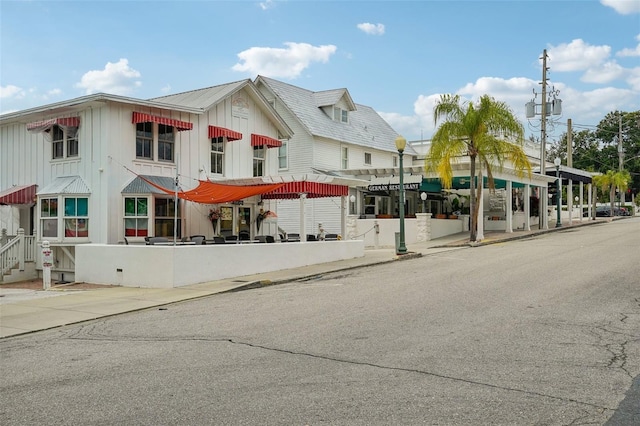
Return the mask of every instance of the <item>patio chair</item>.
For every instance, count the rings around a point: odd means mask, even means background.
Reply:
[[[326,234],[325,237],[325,241],[337,241],[338,239],[338,235],[336,234]]]
[[[238,240],[238,236],[236,235],[228,235],[225,237],[225,241],[229,241],[236,242]]]
[[[195,243],[195,245],[204,245],[205,243],[205,237],[201,235],[197,236],[192,236],[190,239],[191,241]]]
[[[267,241],[267,237],[265,236],[260,236],[262,235],[254,237],[254,242],[257,243],[266,243]]]
[[[266,237],[265,235],[266,243],[275,243],[275,238],[273,236],[269,235],[267,235]]]
[[[226,242],[224,237],[220,236],[214,236],[213,240],[214,242],[214,244],[225,244]]]
[[[239,236],[239,240],[244,241],[249,241],[250,239],[250,235],[248,231],[240,231]]]
[[[287,234],[287,241],[292,242],[299,242],[300,240],[300,235],[297,233],[291,233]]]
[[[148,240],[147,244],[149,245],[153,245],[159,243],[167,243],[169,242],[168,238],[164,237],[149,237]]]

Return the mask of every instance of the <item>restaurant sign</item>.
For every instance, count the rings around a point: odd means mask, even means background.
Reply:
[[[368,191],[372,192],[385,191],[399,191],[400,187],[399,183],[390,183],[386,184],[376,184],[367,186]],[[403,183],[404,190],[419,190],[421,184],[417,182],[411,183]]]

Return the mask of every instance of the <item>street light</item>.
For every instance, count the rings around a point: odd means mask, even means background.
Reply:
[[[396,248],[396,254],[400,255],[408,253],[405,243],[405,232],[404,192],[403,173],[404,175],[403,162],[403,153],[406,146],[406,139],[399,135],[395,140],[395,144],[399,154],[399,174],[400,178],[399,203],[400,222],[399,243]]]
[[[427,194],[426,192],[422,192],[420,195],[420,197],[423,202],[423,213],[426,213],[426,206]]]
[[[557,156],[554,160],[554,164],[556,168],[556,175],[557,181],[556,179],[557,196],[556,194],[557,200],[557,217],[556,228],[562,227],[561,218],[561,191],[560,176],[559,172],[561,163],[561,159]]]

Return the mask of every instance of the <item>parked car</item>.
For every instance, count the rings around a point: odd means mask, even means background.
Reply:
[[[608,205],[596,206],[596,217],[611,217],[611,207]],[[630,216],[630,212],[626,208],[622,207],[618,207],[614,206],[613,212],[613,216]],[[582,217],[587,217],[589,213],[585,212]]]

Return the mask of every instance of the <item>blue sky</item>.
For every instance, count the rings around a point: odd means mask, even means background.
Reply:
[[[509,104],[530,134],[539,135],[539,118],[526,120],[524,104],[538,94],[536,101],[540,103],[542,73],[540,57],[547,48],[549,84],[559,91],[564,113],[550,125],[549,141],[556,139],[566,130],[566,119],[571,118],[576,128],[595,126],[610,110],[640,111],[640,0],[524,1],[271,1],[14,1],[0,0],[0,113],[13,112],[102,91],[143,99],[202,88],[263,75],[316,91],[347,87],[355,102],[373,107],[394,129],[410,140],[429,138],[434,130],[432,109],[440,94],[454,92],[471,101],[486,93]]]

